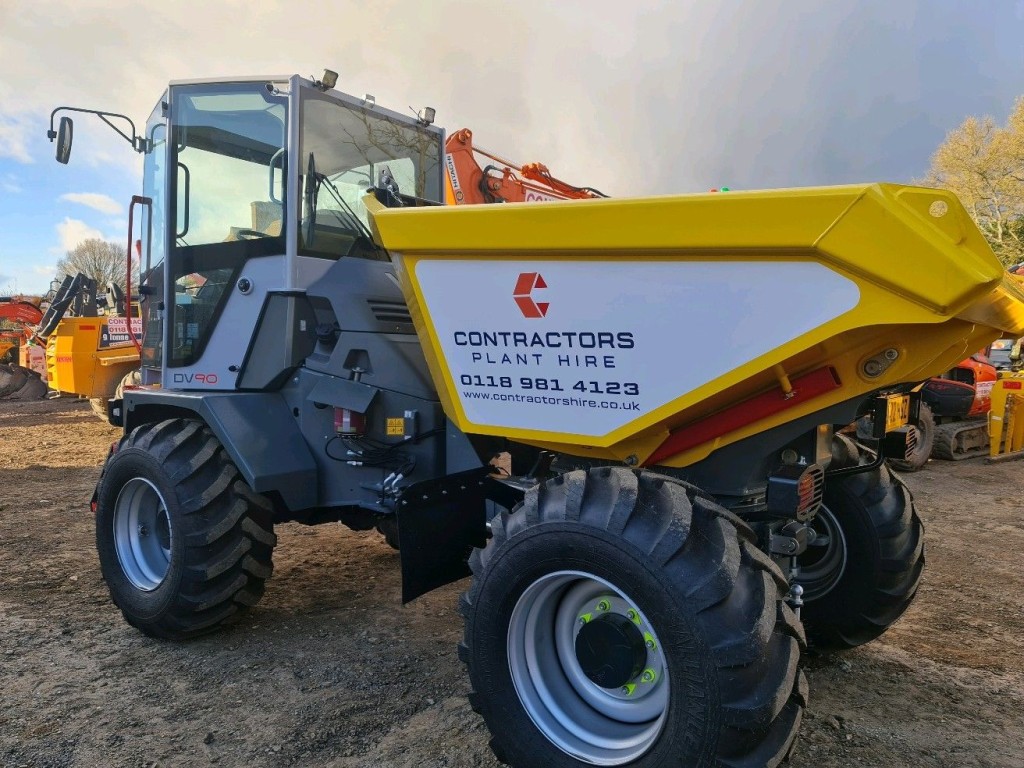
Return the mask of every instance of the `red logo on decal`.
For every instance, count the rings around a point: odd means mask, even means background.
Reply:
[[[512,296],[525,318],[541,318],[545,316],[549,306],[549,302],[538,302],[534,300],[533,295],[534,290],[547,288],[547,284],[539,273],[534,272],[520,273]]]

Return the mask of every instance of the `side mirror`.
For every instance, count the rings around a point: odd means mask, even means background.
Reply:
[[[73,140],[73,122],[71,118],[67,116],[61,116],[57,137],[56,156],[57,163],[67,164],[69,161]]]

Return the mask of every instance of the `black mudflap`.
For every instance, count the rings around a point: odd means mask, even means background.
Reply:
[[[428,592],[469,575],[467,560],[473,547],[482,547],[486,544],[487,501],[493,494],[488,490],[495,483],[488,476],[495,469],[489,465],[471,470],[414,484],[405,489],[398,504],[398,521],[403,588],[402,601],[406,603]]]

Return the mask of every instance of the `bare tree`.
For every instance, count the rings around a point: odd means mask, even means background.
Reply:
[[[125,245],[94,238],[81,241],[57,262],[57,278],[61,280],[64,276],[82,273],[96,281],[98,287],[102,289],[109,282],[114,282],[124,289],[126,281],[126,254]]]
[[[924,184],[948,189],[957,195],[1000,259],[1007,265],[1024,262],[1024,97],[1019,97],[1005,125],[999,127],[991,117],[969,117],[957,128],[949,133],[933,155]]]

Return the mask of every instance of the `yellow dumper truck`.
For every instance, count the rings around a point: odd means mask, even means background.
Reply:
[[[924,567],[922,526],[909,493],[883,459],[906,454],[916,386],[1003,335],[1024,336],[1024,293],[1011,282],[954,196],[935,190],[886,185],[446,208],[444,134],[427,108],[412,117],[339,92],[327,72],[321,81],[296,77],[173,82],[160,97],[144,128],[123,134],[144,159],[144,190],[133,201],[144,256],[142,382],[110,406],[124,433],[107,458],[93,498],[99,561],[113,600],[128,622],[150,636],[185,639],[210,631],[256,604],[272,571],[275,524],[291,520],[380,529],[400,551],[405,600],[472,573],[459,607],[466,627],[459,651],[498,758],[513,766],[777,766],[793,748],[808,691],[798,660],[809,640],[823,647],[852,647],[883,634],[914,599]],[[49,133],[63,162],[70,156],[71,118],[65,114]],[[870,413],[874,432],[858,444],[837,432]]]

